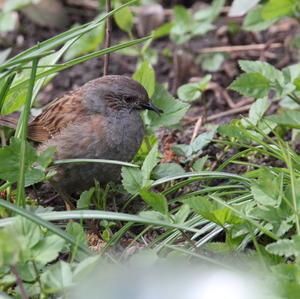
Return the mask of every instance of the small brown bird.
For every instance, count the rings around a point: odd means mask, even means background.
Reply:
[[[144,128],[140,113],[144,109],[152,110],[158,114],[163,112],[150,102],[147,92],[141,84],[125,76],[111,75],[90,81],[81,87],[56,100],[46,107],[42,113],[28,124],[28,139],[38,143],[38,151],[42,151],[51,146],[56,147],[57,152],[55,158],[60,160],[65,159],[85,158],[96,159],[105,159],[125,161],[131,161],[141,144],[144,134]],[[54,178],[54,182],[65,192],[72,193],[85,190],[92,186],[95,179],[102,183],[119,180],[120,165],[92,163],[84,163],[82,164],[64,164],[55,166],[57,173]],[[8,116],[0,116],[0,125],[11,127],[16,127],[16,120]]]

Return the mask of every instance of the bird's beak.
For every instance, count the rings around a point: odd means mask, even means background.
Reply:
[[[151,102],[150,101],[147,103],[143,104],[143,108],[149,110],[153,111],[159,115],[159,117],[162,112],[163,114],[163,110],[162,110],[156,106]]]

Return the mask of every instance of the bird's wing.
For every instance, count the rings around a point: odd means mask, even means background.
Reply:
[[[83,115],[87,112],[82,102],[83,93],[82,89],[78,89],[78,90],[71,93],[67,94],[51,103],[47,106],[45,110],[31,122],[28,127],[28,139],[38,142],[44,142],[50,139],[71,123],[79,119],[81,115]]]

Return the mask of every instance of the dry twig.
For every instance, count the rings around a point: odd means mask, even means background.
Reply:
[[[105,47],[106,49],[110,47],[111,43],[111,19],[109,16],[106,20],[106,24],[105,43]],[[110,54],[108,52],[106,55],[105,53],[104,59],[103,76],[104,76],[108,75],[109,63]],[[111,10],[111,0],[106,0],[106,11],[108,14]]]
[[[283,47],[283,44],[281,43],[273,43],[269,45],[265,44],[257,44],[245,45],[229,46],[209,47],[200,49],[200,50],[197,52],[201,54],[208,53],[229,52],[233,52],[250,51],[255,51],[253,50],[259,51],[269,49],[274,49]]]

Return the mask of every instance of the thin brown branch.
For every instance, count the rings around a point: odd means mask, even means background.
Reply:
[[[24,286],[23,282],[16,268],[16,266],[11,266],[11,271],[15,277],[16,278],[16,282],[19,288],[21,297],[23,299],[29,299],[29,297],[28,297],[25,289]]]
[[[190,143],[191,145],[193,142],[197,136],[202,125],[203,121],[203,117],[201,116],[200,116],[197,121],[195,125],[194,129]]]
[[[244,112],[247,112],[250,108],[252,104],[249,104],[249,105],[238,107],[222,112],[212,115],[211,115],[206,118],[206,122],[211,122],[220,118]],[[185,124],[190,124],[198,121],[199,119],[199,117],[186,117],[184,118]]]
[[[220,118],[232,115],[239,113],[248,111],[250,109],[251,105],[252,104],[241,107],[239,107],[232,109],[231,109],[227,111],[218,113],[207,117],[207,122],[210,122]]]
[[[111,44],[111,17],[108,17],[106,20],[106,24],[105,43],[105,48],[109,48]],[[108,75],[109,65],[110,54],[109,53],[104,56],[104,60],[103,75],[104,76]],[[108,14],[111,10],[111,0],[106,0],[106,11]]]
[[[269,45],[265,44],[251,44],[247,45],[227,46],[213,47],[203,48],[201,49],[197,52],[202,54],[204,53],[208,53],[227,52],[234,52],[251,51],[255,51],[253,50],[259,51],[269,49],[282,48],[284,44],[280,43],[273,43]]]

